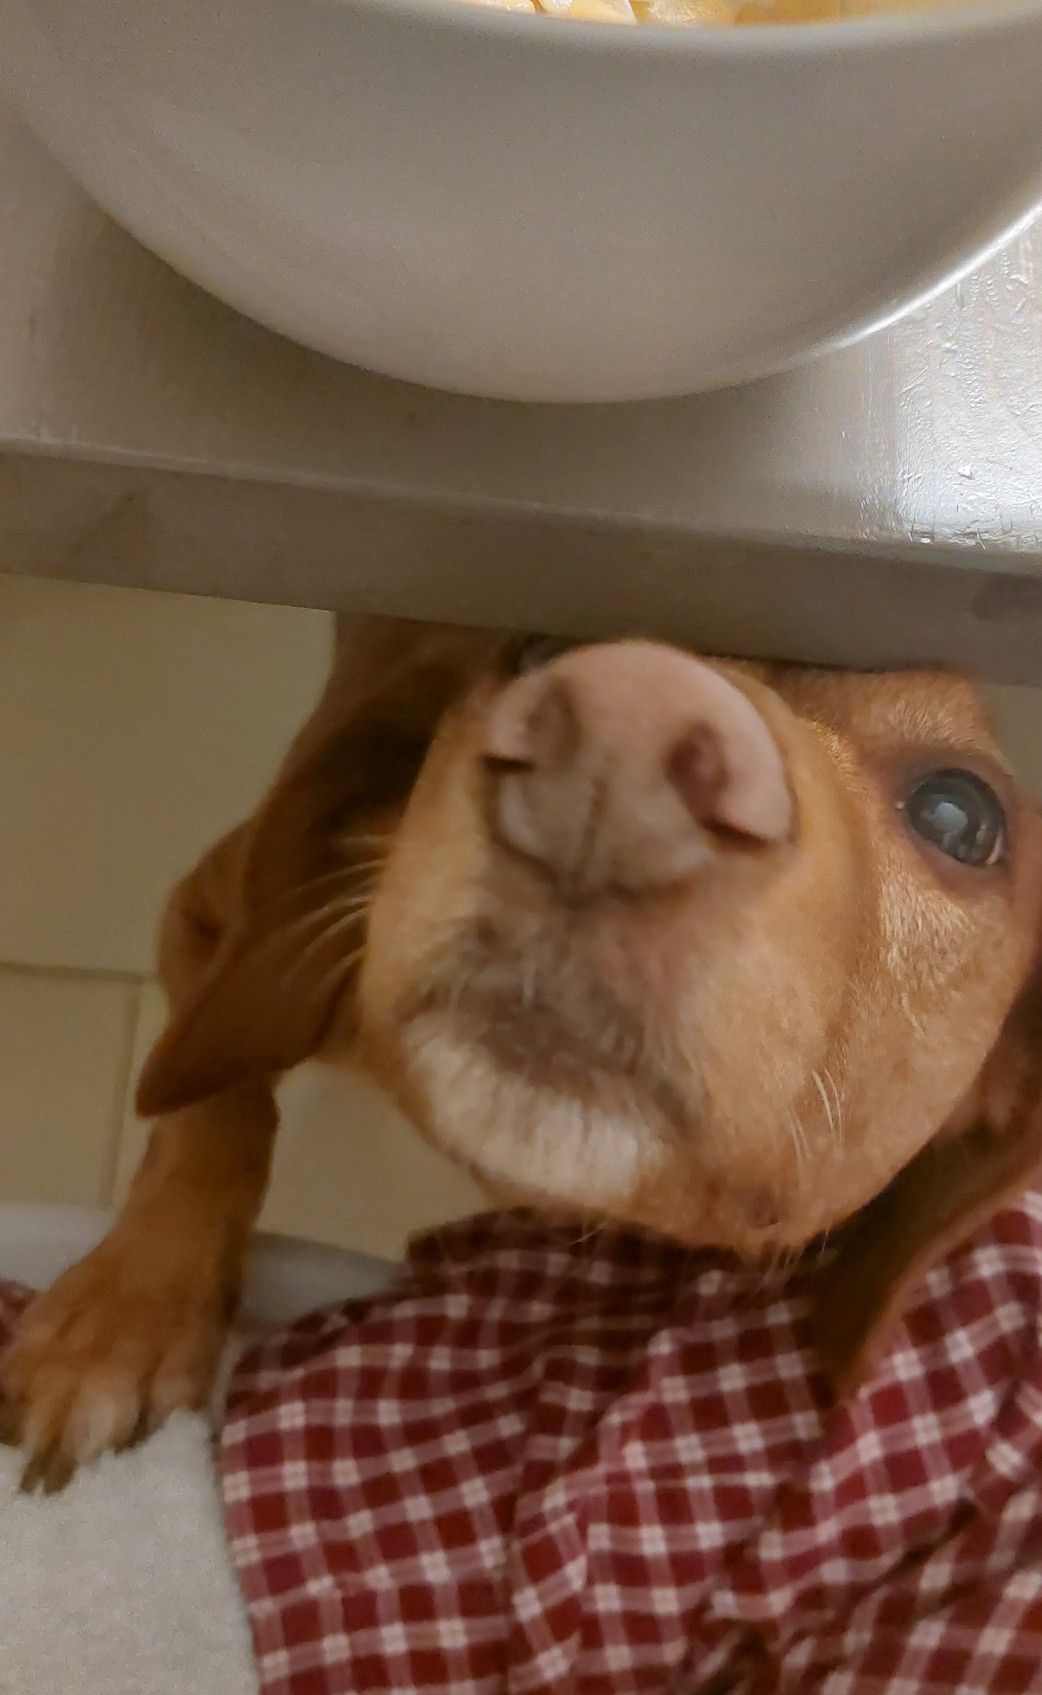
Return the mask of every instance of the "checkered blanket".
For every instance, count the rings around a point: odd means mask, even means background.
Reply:
[[[1042,1196],[1029,1196],[927,1279],[871,1383],[850,1405],[834,1407],[809,1358],[797,1282],[764,1284],[709,1259],[613,1230],[582,1240],[521,1214],[484,1217],[419,1241],[402,1284],[385,1296],[305,1319],[243,1360],[234,1383],[220,1457],[229,1540],[248,1604],[263,1695],[882,1695],[1023,1695],[1042,1690]]]

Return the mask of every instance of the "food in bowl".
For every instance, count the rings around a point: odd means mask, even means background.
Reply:
[[[724,28],[756,25],[814,23],[892,13],[936,10],[945,5],[959,4],[961,0],[469,0],[473,3],[515,13],[534,13],[577,21],[631,24],[646,23]]]

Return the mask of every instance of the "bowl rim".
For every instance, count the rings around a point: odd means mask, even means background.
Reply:
[[[546,25],[560,26],[554,50],[588,52],[594,44],[605,54],[733,59],[743,56],[781,58],[855,51],[861,54],[890,51],[931,39],[997,34],[1026,22],[1042,26],[1042,0],[959,0],[959,4],[933,7],[925,0],[921,10],[804,23],[760,24],[744,28],[718,25],[680,26],[649,21],[637,27],[609,21],[570,20],[512,12],[470,0],[311,0],[323,10],[398,15],[435,28],[489,36],[502,35],[521,45],[546,44]]]

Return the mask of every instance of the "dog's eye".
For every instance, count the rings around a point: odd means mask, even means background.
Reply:
[[[933,772],[918,781],[903,803],[903,810],[910,827],[924,840],[955,861],[971,867],[983,867],[995,864],[1002,856],[1006,842],[1007,827],[1004,809],[997,795],[981,778],[966,770],[948,769]]]
[[[542,636],[527,636],[514,643],[506,655],[506,667],[511,675],[518,676],[537,669],[566,653],[575,643],[564,639]]]

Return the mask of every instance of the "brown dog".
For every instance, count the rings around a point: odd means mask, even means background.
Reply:
[[[1042,895],[1042,827],[1000,760],[971,687],[941,675],[864,676],[697,660],[673,648],[635,641],[554,651],[493,636],[363,621],[346,630],[327,691],[264,804],[172,896],[159,953],[172,1016],[140,1079],[139,1107],[160,1117],[126,1205],[104,1244],[32,1305],[6,1365],[6,1388],[33,1479],[58,1485],[77,1463],[206,1394],[233,1308],[276,1128],[275,1080],[306,1057],[363,1058],[434,1141],[469,1166],[494,1192],[560,1212],[613,1217],[750,1257],[793,1251],[836,1230],[815,1310],[823,1362],[840,1383],[853,1380],[869,1339],[922,1264],[1027,1180],[1042,1154],[1042,992],[1036,974]]]

